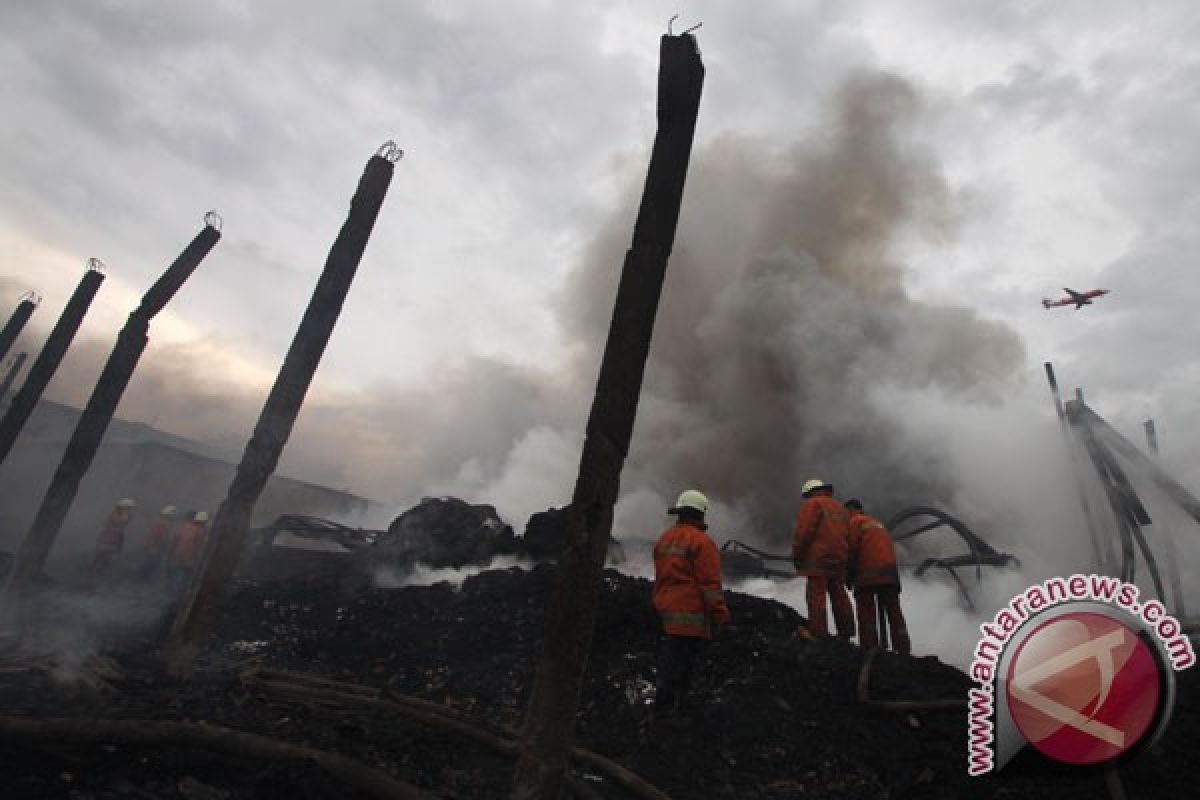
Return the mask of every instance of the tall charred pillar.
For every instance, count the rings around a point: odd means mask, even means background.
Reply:
[[[558,800],[562,786],[584,671],[589,656],[603,568],[622,467],[628,451],[665,270],[675,237],[705,71],[693,36],[686,34],[661,38],[658,90],[658,126],[631,248],[626,254],[571,503],[567,510],[568,547],[561,556],[555,587],[548,607],[545,641],[522,734],[520,756],[514,776],[514,798],[521,800]]]
[[[403,154],[391,141],[369,159],[352,200],[349,215],[332,246],[322,274],[254,429],[227,495],[216,513],[212,528],[211,541],[202,566],[176,616],[164,650],[165,667],[170,674],[187,678],[200,647],[216,622],[222,591],[237,567],[256,502],[275,469],[336,322],[370,236],[394,172],[394,164]]]
[[[1044,366],[1056,411],[1057,416],[1060,422],[1065,428],[1066,424],[1066,418],[1062,400],[1052,363],[1045,361]]]
[[[1097,526],[1094,512],[1081,476],[1080,457],[1070,435],[1070,426],[1052,363],[1045,362],[1044,367],[1070,460],[1078,498],[1080,502],[1087,531],[1092,547],[1096,570],[1107,573],[1112,569],[1113,559],[1110,545]],[[1077,389],[1078,406],[1073,410],[1076,415],[1080,413],[1082,406],[1082,391]]]
[[[1144,422],[1144,431],[1150,453],[1155,456],[1159,455],[1159,447],[1155,424],[1153,419],[1149,419]]]
[[[116,343],[81,416],[30,529],[18,548],[8,580],[0,599],[0,610],[11,611],[23,590],[41,570],[77,494],[80,482],[89,469],[121,397],[148,342],[149,322],[170,300],[220,239],[219,218],[214,212],[205,216],[206,225],[144,296],[118,335]]]
[[[27,358],[27,352],[19,352],[12,361],[9,369],[0,385],[0,403],[6,397],[22,367]]]
[[[71,343],[104,278],[103,265],[98,259],[89,259],[87,270],[67,304],[30,370],[23,386],[17,393],[0,422],[0,464],[8,457],[17,438],[33,411]]]
[[[10,318],[0,331],[0,362],[6,356],[14,343],[40,302],[40,297],[34,292],[30,291],[21,296],[17,306]]]

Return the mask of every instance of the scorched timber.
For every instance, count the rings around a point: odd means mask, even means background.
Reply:
[[[622,468],[629,446],[667,262],[673,246],[702,91],[704,70],[694,37],[688,34],[661,37],[658,91],[658,127],[631,246],[625,258],[582,453],[577,481],[567,516],[568,546],[561,557],[557,584],[548,611],[545,642],[524,726],[521,754],[514,776],[514,798],[521,800],[556,800],[561,794],[583,677],[591,645],[602,576]]]

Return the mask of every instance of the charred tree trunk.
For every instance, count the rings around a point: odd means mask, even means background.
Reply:
[[[26,586],[40,573],[76,495],[81,481],[89,469],[121,397],[145,348],[150,321],[170,300],[220,239],[216,214],[208,214],[205,226],[144,296],[139,307],[132,312],[123,328],[68,444],[64,455],[30,529],[20,544],[3,594],[0,598],[0,608],[9,613]]]
[[[7,458],[15,442],[70,345],[105,276],[98,268],[99,263],[93,260],[67,304],[34,363],[22,387],[18,392],[0,422],[0,464]]]
[[[0,362],[5,357],[37,307],[39,299],[35,293],[27,292],[20,300],[13,314],[0,332]]]
[[[14,358],[0,386],[0,402],[6,397],[25,362],[27,358],[27,352],[20,352]]]
[[[667,261],[673,246],[705,72],[693,36],[663,36],[660,48],[658,127],[631,247],[625,259],[590,416],[577,479],[567,521],[568,545],[561,558],[556,583],[548,608],[545,642],[522,734],[521,753],[514,777],[514,798],[521,800],[557,800],[562,788],[582,681],[590,650],[603,567],[624,459],[627,455]]]
[[[390,142],[368,161],[351,203],[349,215],[330,250],[325,267],[263,409],[228,492],[214,519],[210,543],[202,566],[176,616],[164,650],[165,667],[170,674],[186,678],[202,643],[216,622],[222,591],[237,567],[256,502],[275,469],[343,305],[381,207],[401,151]]]

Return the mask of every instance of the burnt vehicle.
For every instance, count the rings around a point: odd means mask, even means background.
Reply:
[[[323,518],[300,515],[282,515],[269,525],[251,530],[239,569],[240,576],[263,580],[281,579],[340,569],[349,565],[351,555],[373,545],[383,531],[354,528]]]
[[[899,512],[887,521],[886,526],[893,534],[901,570],[919,579],[928,579],[942,571],[955,585],[965,607],[975,611],[974,593],[985,578],[983,568],[1003,568],[1020,564],[1012,554],[999,552],[957,518],[939,509],[926,506],[916,506]],[[755,578],[788,579],[794,577],[790,554],[772,554],[731,538],[722,544],[722,571],[727,579],[742,580]],[[958,541],[967,549],[957,554],[945,555],[944,550],[955,545]],[[948,539],[926,536],[934,531],[947,531],[952,535]],[[966,582],[958,572],[964,568],[974,574]]]

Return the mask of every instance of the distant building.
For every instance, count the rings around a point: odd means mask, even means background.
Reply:
[[[129,544],[139,544],[142,529],[163,505],[173,504],[183,511],[204,510],[213,513],[226,494],[240,455],[161,431],[147,425],[114,419],[62,530],[54,555],[64,555],[92,548],[97,529],[117,498],[132,497],[138,502]],[[44,400],[37,407],[7,461],[0,468],[0,551],[12,551],[30,526],[81,413],[77,409]],[[271,479],[256,507],[253,524],[264,525],[284,513],[320,516],[354,525],[373,508],[371,500],[346,492],[278,475]]]

